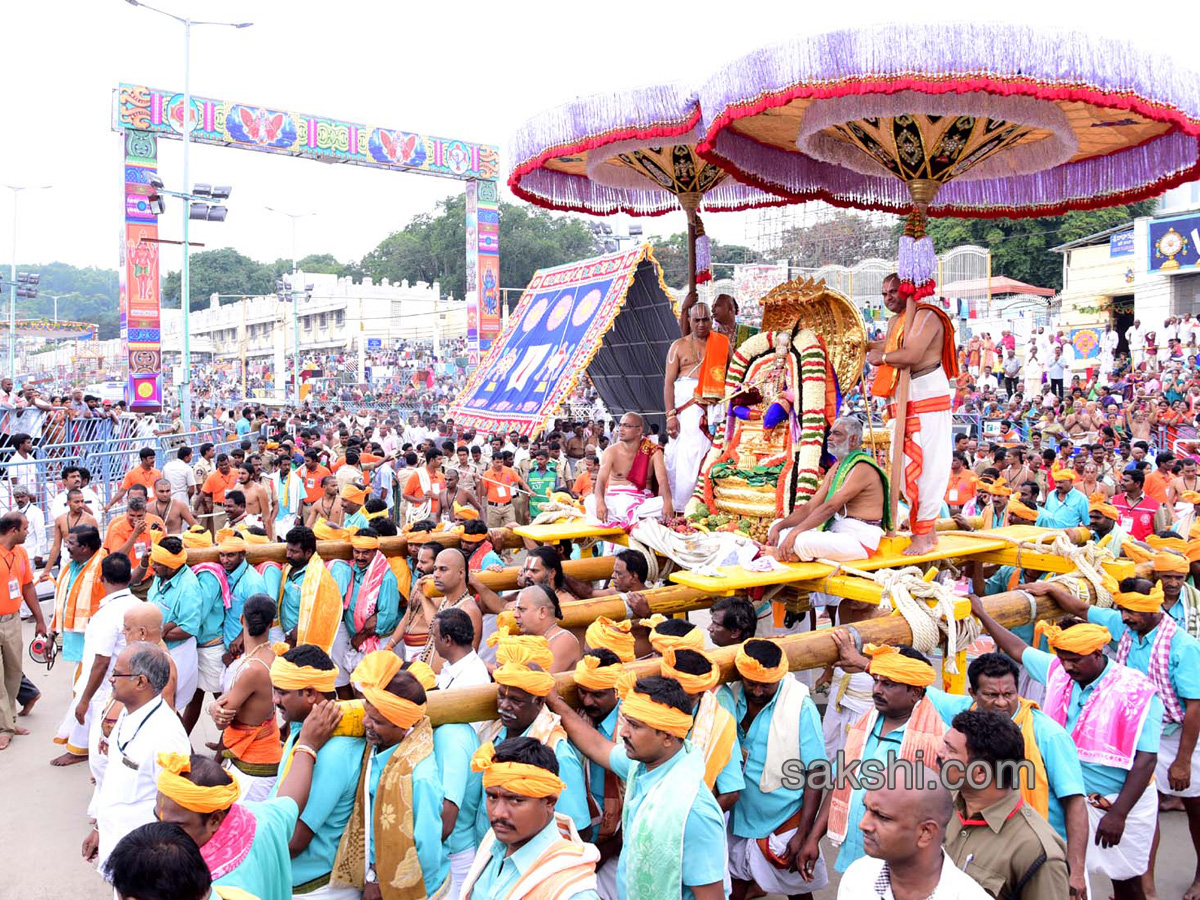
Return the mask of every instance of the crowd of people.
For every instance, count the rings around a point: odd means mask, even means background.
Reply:
[[[1094,876],[1107,876],[1117,900],[1153,896],[1158,811],[1179,804],[1200,836],[1200,776],[1193,759],[1200,728],[1200,481],[1194,448],[1090,416],[1085,430],[953,434],[951,406],[959,354],[945,313],[923,303],[906,338],[891,325],[868,350],[872,398],[889,401],[899,372],[909,371],[924,458],[904,467],[909,553],[936,546],[938,519],[969,532],[1021,522],[1062,529],[1138,566],[1132,576],[1104,583],[1111,606],[1030,565],[976,567],[968,589],[972,611],[993,643],[969,662],[966,695],[941,691],[940,658],[909,646],[858,646],[836,629],[837,659],[823,672],[795,672],[782,637],[813,626],[740,591],[712,603],[708,626],[654,614],[651,562],[643,551],[612,547],[612,578],[576,578],[577,545],[513,540],[509,529],[554,508],[580,505],[599,522],[674,521],[696,484],[715,364],[728,362],[736,339],[736,302],[723,296],[712,306],[690,302],[667,362],[665,435],[638,413],[557,421],[538,437],[464,429],[443,412],[379,413],[350,400],[271,410],[252,401],[204,412],[229,440],[141,450],[117,486],[98,497],[75,466],[64,467],[44,524],[25,501],[0,517],[0,560],[10,576],[0,616],[0,751],[28,733],[20,723],[36,706],[19,619],[25,606],[46,654],[60,653],[74,682],[57,734],[56,767],[87,764],[96,788],[79,816],[83,855],[124,899],[374,898],[696,898],[809,897],[839,872],[838,897],[1056,898],[1097,896]],[[888,477],[863,445],[864,420],[845,414],[830,424],[817,492],[771,525],[760,546],[764,559],[860,561],[875,552],[888,525]],[[992,597],[1053,601],[1068,617],[1008,630],[992,613]],[[866,601],[816,597],[820,625],[864,627],[888,611]],[[564,629],[563,603],[609,597],[625,614]],[[495,718],[464,700],[481,685],[496,686]],[[1144,397],[1145,384],[1114,366],[1120,396]],[[884,305],[900,314],[899,278],[884,280]],[[41,582],[54,585],[49,617],[36,597]],[[722,685],[720,648],[730,648],[733,678]],[[213,745],[197,741],[203,719],[220,735]],[[562,674],[573,675],[573,697],[558,694]],[[976,341],[979,371],[994,363]]]

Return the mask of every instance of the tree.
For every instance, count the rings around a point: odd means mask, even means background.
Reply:
[[[686,288],[688,281],[688,254],[686,233],[677,233],[665,238],[657,238],[651,241],[655,257],[663,269],[664,280],[670,285]],[[759,262],[762,258],[761,254],[745,246],[733,244],[723,244],[709,237],[711,260],[714,266],[713,279],[732,277],[731,265]]]
[[[118,278],[116,269],[82,268],[59,262],[51,263],[18,265],[18,271],[38,273],[41,277],[36,298],[16,300],[16,314],[19,319],[43,318],[51,321],[54,316],[54,298],[58,296],[58,313],[60,320],[90,323],[98,325],[100,340],[119,337],[120,322],[118,306]],[[4,265],[3,270],[7,279],[8,266]]]
[[[1049,249],[1120,225],[1137,217],[1154,214],[1159,200],[1149,200],[1135,204],[1098,210],[1071,212],[1055,217],[1016,219],[974,219],[940,218],[930,220],[928,230],[939,252],[963,244],[974,244],[991,250],[991,272],[1057,291],[1062,289],[1062,257]]]
[[[280,260],[276,265],[267,265],[257,262],[230,248],[195,253],[190,260],[190,293],[192,310],[197,311],[209,308],[211,294],[216,293],[233,296],[222,298],[222,303],[234,303],[240,295],[261,296],[274,294],[276,277],[284,271],[290,271],[291,262]],[[167,277],[163,289],[162,308],[180,308],[181,276],[179,272],[171,272]],[[282,270],[276,269],[282,263]]]
[[[460,194],[438,202],[436,212],[417,215],[405,228],[390,235],[361,260],[346,267],[346,273],[358,278],[369,276],[376,280],[439,282],[443,292],[458,297],[465,297],[466,197]],[[556,215],[537,209],[502,202],[499,207],[500,285],[505,288],[523,288],[537,269],[586,258],[601,252],[595,239],[582,220],[576,217]]]

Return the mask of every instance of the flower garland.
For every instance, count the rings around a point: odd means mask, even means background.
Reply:
[[[826,354],[821,341],[811,329],[802,329],[792,343],[799,350],[801,359],[800,450],[797,460],[795,494],[791,499],[792,505],[810,499],[820,485],[819,467],[826,429],[826,385],[827,377]]]

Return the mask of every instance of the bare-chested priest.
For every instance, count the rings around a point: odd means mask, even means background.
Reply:
[[[773,523],[768,534],[768,553],[784,561],[807,561],[818,559],[845,561],[865,559],[876,550],[888,524],[888,479],[871,455],[862,450],[862,422],[855,417],[844,416],[835,420],[828,436],[828,451],[837,460],[811,498],[798,506],[787,516]]]
[[[901,370],[911,371],[905,421],[897,425],[903,426],[904,474],[903,492],[908,502],[912,543],[903,553],[913,555],[929,552],[938,544],[935,527],[949,482],[953,443],[951,437],[951,381],[958,373],[953,322],[938,305],[917,303],[912,325],[906,335],[903,323],[907,301],[899,295],[900,277],[894,273],[885,278],[882,287],[884,305],[892,313],[885,341],[871,342],[867,359],[877,369],[871,389],[872,396],[888,398],[893,404]]]
[[[653,517],[674,518],[674,511],[669,480],[661,448],[657,443],[644,435],[645,425],[643,417],[639,413],[629,412],[622,417],[618,426],[618,440],[604,451],[593,494],[585,502],[586,509],[601,521],[625,523],[640,518]],[[651,478],[661,500],[661,506],[654,498]]]

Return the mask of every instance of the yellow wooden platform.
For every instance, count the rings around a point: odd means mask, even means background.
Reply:
[[[604,539],[612,543],[627,544],[627,536],[622,528],[614,526],[610,527],[590,525],[581,520],[535,525],[517,526],[512,529],[518,536],[542,543],[553,543],[563,540],[594,538]]]

